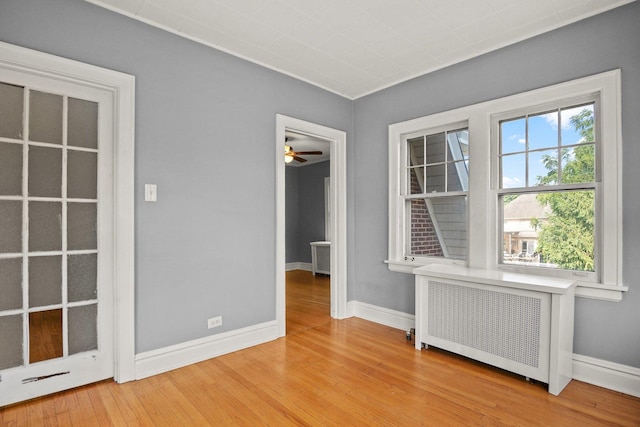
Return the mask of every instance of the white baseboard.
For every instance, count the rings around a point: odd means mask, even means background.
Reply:
[[[582,355],[573,354],[573,379],[634,396],[640,398],[640,369]],[[415,316],[406,313],[400,312],[369,304],[356,301],[349,301],[347,307],[348,317],[357,317],[387,326],[392,327],[406,331],[415,327]]]
[[[203,361],[211,358],[243,349],[274,340],[278,338],[276,321],[271,321],[241,329],[227,332],[155,350],[137,354],[135,358],[135,378],[140,379]]]
[[[356,301],[349,301],[347,305],[347,313],[348,317],[357,317],[387,326],[399,329],[406,331],[414,327],[415,323],[415,316],[405,313],[369,304]]]
[[[312,271],[312,265],[311,263],[301,262],[295,262],[291,263],[286,263],[285,268],[286,272],[287,271],[297,270]]]
[[[577,380],[634,396],[640,398],[640,369],[582,355],[574,354],[573,359],[573,378]]]

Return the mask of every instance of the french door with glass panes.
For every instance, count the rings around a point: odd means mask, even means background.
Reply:
[[[90,86],[4,69],[0,71],[0,406],[111,377],[114,369],[113,343],[112,216],[112,176],[113,102],[109,94]]]

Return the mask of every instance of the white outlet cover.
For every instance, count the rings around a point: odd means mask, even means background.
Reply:
[[[207,321],[208,327],[209,329],[217,327],[222,325],[222,316],[218,316],[213,318],[208,319],[208,323]]]

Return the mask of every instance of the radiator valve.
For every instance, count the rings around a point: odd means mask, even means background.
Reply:
[[[406,339],[407,341],[411,341],[412,339],[412,335],[415,335],[415,328],[410,328],[410,329],[406,331]]]

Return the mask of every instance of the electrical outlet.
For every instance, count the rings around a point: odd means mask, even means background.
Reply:
[[[223,324],[222,320],[222,316],[218,316],[216,317],[215,317],[208,319],[208,329],[211,329],[222,325]]]

